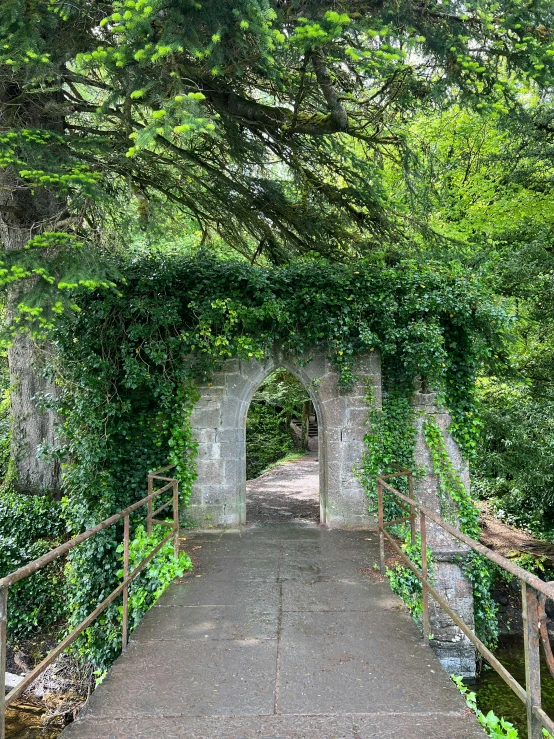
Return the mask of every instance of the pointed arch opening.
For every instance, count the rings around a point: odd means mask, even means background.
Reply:
[[[246,464],[246,523],[259,525],[272,524],[318,525],[321,519],[319,472],[319,421],[315,401],[299,379],[283,366],[271,372],[255,390],[250,400],[246,418],[245,450]]]
[[[273,354],[262,361],[235,359],[226,360],[219,371],[206,383],[198,386],[200,397],[192,412],[191,423],[197,444],[196,477],[187,514],[192,524],[213,527],[237,527],[247,523],[246,488],[246,420],[253,396],[268,377],[276,370],[287,370],[299,381],[310,398],[317,421],[317,435],[320,525],[345,528],[354,528],[374,525],[374,517],[368,513],[367,500],[358,473],[362,459],[369,409],[380,406],[381,390],[380,362],[376,351],[360,357],[355,368],[356,379],[348,389],[341,388],[337,368],[324,352],[303,353],[301,360],[276,348]]]

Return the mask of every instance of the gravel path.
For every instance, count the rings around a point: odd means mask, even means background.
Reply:
[[[319,510],[319,475],[317,454],[309,454],[299,460],[285,463],[276,467],[257,478],[247,481],[247,523],[267,524],[284,523],[293,523],[318,524],[320,519]]]

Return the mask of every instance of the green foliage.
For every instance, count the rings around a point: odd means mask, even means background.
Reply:
[[[474,539],[478,539],[480,534],[479,517],[479,512],[468,491],[453,466],[446,445],[442,431],[434,418],[428,417],[423,422],[423,432],[425,440],[430,451],[434,472],[437,476],[439,485],[439,493],[441,497],[441,515],[452,523],[458,523],[461,531]]]
[[[415,469],[414,450],[416,435],[414,410],[410,404],[412,387],[406,387],[384,394],[382,410],[370,412],[371,431],[366,437],[366,451],[364,455],[363,479],[370,501],[370,510],[376,510],[376,480],[379,475],[395,472],[395,464],[413,470],[417,476],[419,471]],[[459,526],[464,533],[478,540],[480,532],[478,510],[451,463],[441,429],[433,418],[426,418],[423,422],[423,433],[431,454],[433,469],[438,478],[442,516]],[[491,596],[493,582],[498,575],[497,569],[484,558],[471,552],[463,559],[462,568],[473,585],[476,634],[492,648],[498,641],[497,607]],[[414,617],[418,618],[421,611],[421,583],[412,572],[401,564],[397,564],[386,571],[392,588],[405,601]],[[404,540],[403,548],[415,564],[421,565],[421,541],[411,545],[409,528],[405,525],[399,525],[395,527],[395,534]],[[383,502],[385,520],[391,520],[405,515],[405,509],[396,502],[394,496],[384,491]],[[406,478],[399,477],[394,480],[395,485],[406,494]]]
[[[15,493],[4,487],[0,493],[0,578],[44,554],[66,539],[65,527],[60,515],[60,504],[45,497],[29,496]],[[39,631],[44,631],[61,624],[67,615],[67,590],[63,569],[63,562],[55,562],[45,568],[10,587],[8,610],[8,638],[12,644]]]
[[[511,723],[502,718],[498,718],[491,709],[486,715],[477,707],[475,692],[469,691],[463,682],[463,678],[457,676],[451,675],[451,679],[453,680],[464,697],[467,705],[476,716],[478,721],[484,728],[491,739],[518,739],[518,732]],[[543,729],[543,735],[548,737],[548,735]]]
[[[277,370],[270,375],[266,379],[258,389],[252,399],[252,403],[262,403],[277,409],[287,418],[299,418],[302,412],[302,405],[311,399],[307,391],[300,382],[291,373],[286,370]]]
[[[8,474],[10,463],[11,422],[10,415],[9,378],[9,371],[7,359],[7,351],[0,354],[0,390],[1,394],[0,405],[0,479],[5,481]]]
[[[137,626],[145,612],[157,601],[167,587],[174,579],[183,575],[185,571],[192,569],[192,563],[189,556],[184,552],[180,552],[176,559],[173,550],[173,541],[168,541],[144,571],[133,581],[129,589],[129,627],[130,633]],[[129,568],[131,573],[150,552],[167,534],[167,530],[156,526],[152,534],[149,538],[143,525],[138,525],[135,530],[129,549]],[[116,551],[121,554],[124,550],[121,543]],[[123,578],[123,570],[119,570],[117,575]]]
[[[0,477],[3,481],[0,487],[0,577],[4,577],[14,570],[41,556],[64,540],[66,536],[64,524],[60,517],[60,504],[45,497],[37,497],[18,494],[11,489],[10,448],[10,417],[9,380],[6,354],[0,357],[0,386],[3,390],[3,397],[0,403]],[[12,586],[9,592],[8,617],[8,640],[13,644],[37,632],[55,628],[62,623],[66,614],[66,588],[63,572],[63,562],[55,563]]]
[[[402,378],[420,372],[444,382],[459,372],[448,358],[453,344],[445,339],[452,324],[469,340],[468,362],[474,362],[484,341],[493,341],[502,313],[487,299],[478,282],[433,266],[422,268],[409,262],[392,269],[361,263],[357,269],[301,262],[286,268],[262,269],[238,262],[144,253],[118,266],[125,278],[114,292],[75,294],[80,310],[58,324],[51,336],[58,350],[52,369],[60,389],[56,407],[61,420],[60,437],[66,441],[63,449],[43,451],[61,456],[66,494],[62,511],[71,533],[78,533],[145,495],[145,470],[159,468],[169,460],[175,461],[185,504],[194,478],[194,450],[189,417],[196,396],[194,380],[206,380],[229,357],[262,359],[277,346],[301,357],[312,347],[327,351],[339,371],[343,387],[352,383],[356,356],[363,351],[381,350],[388,373],[396,370]],[[114,566],[122,533],[115,526],[72,551],[68,564],[69,602],[72,624],[79,621],[118,584]],[[107,616],[89,633],[86,649],[98,665],[107,664],[117,646],[111,620]],[[460,373],[462,386],[468,375]],[[298,321],[309,314],[310,321]]]
[[[423,606],[422,597],[422,586],[420,580],[416,576],[413,571],[399,563],[395,563],[392,568],[386,567],[386,574],[392,590],[404,601],[415,620],[421,623],[421,618]],[[417,568],[421,570],[422,562],[421,540],[418,534],[413,544],[409,534],[405,533],[405,540],[401,548]],[[428,574],[429,578],[433,579],[433,566],[432,553],[428,549],[427,556]],[[431,639],[433,635],[428,635]]]
[[[414,409],[411,404],[413,389],[411,383],[404,382],[399,386],[393,386],[383,393],[382,409],[371,409],[369,420],[370,430],[365,439],[365,449],[363,457],[362,478],[365,490],[369,500],[369,510],[377,514],[377,478],[381,475],[397,472],[399,466],[416,471],[414,455],[416,434]],[[392,589],[405,603],[413,617],[420,623],[422,610],[422,589],[421,582],[409,568],[398,562],[391,567],[387,567],[386,574]],[[419,536],[412,544],[410,527],[405,524],[398,524],[388,530],[402,540],[402,549],[414,564],[420,568],[422,563],[421,540]],[[383,489],[383,508],[385,520],[392,520],[406,515],[406,510],[394,495]],[[394,486],[405,494],[409,493],[406,476],[400,476],[393,479]],[[428,550],[428,572],[431,577],[433,572],[431,551]],[[371,407],[373,399],[373,390],[369,389],[368,403]],[[396,378],[384,377],[393,383]]]
[[[296,450],[290,426],[291,418],[301,418],[303,403],[309,400],[309,396],[299,381],[285,370],[277,370],[268,377],[257,390],[252,399],[246,422],[246,473],[247,479],[255,478],[271,465]]]
[[[55,406],[60,416],[60,437],[66,441],[62,449],[43,451],[62,457],[64,485],[63,516],[71,533],[77,534],[146,495],[146,473],[170,462],[177,463],[176,474],[180,482],[181,505],[187,502],[195,473],[193,461],[195,447],[188,418],[197,395],[185,368],[182,339],[175,330],[175,323],[179,321],[174,302],[160,299],[160,293],[146,290],[134,295],[115,293],[82,297],[82,310],[69,319],[70,325],[60,324],[53,337],[58,349],[51,371],[56,373],[60,393]],[[67,567],[68,601],[72,624],[79,623],[117,584],[117,548],[122,538],[121,526],[114,526],[72,550]],[[79,648],[98,666],[108,665],[118,651],[116,609],[102,617],[85,635]],[[151,596],[145,591],[135,596],[147,605]],[[149,267],[145,265],[144,281],[148,283]],[[145,509],[137,513],[136,521],[145,515]]]
[[[408,385],[403,387],[394,387],[383,393],[382,408],[370,410],[369,419],[370,430],[365,438],[365,449],[363,457],[362,478],[370,503],[370,511],[377,512],[377,478],[382,475],[396,472],[398,464],[407,469],[415,469],[414,451],[416,436],[414,421],[414,410],[411,404],[412,386]],[[383,496],[384,515],[388,521],[402,516],[404,510],[398,503],[394,496],[384,491]],[[407,493],[406,478],[398,477],[393,482],[402,493]],[[373,402],[373,392],[371,388],[367,399],[370,408]]]
[[[501,576],[500,568],[497,567],[486,558],[474,552],[470,552],[462,561],[462,570],[472,584],[474,604],[475,632],[479,637],[490,649],[494,649],[498,644],[499,631],[498,620],[498,605],[491,595],[495,583]]]
[[[486,362],[478,369],[477,394],[472,400],[475,422],[471,460],[473,493],[490,500],[496,513],[509,522],[529,528],[541,537],[551,539],[553,530],[552,430],[554,422],[552,371],[554,337],[553,330],[553,209],[552,193],[554,154],[551,104],[542,99],[535,88],[525,86],[520,98],[521,106],[513,116],[479,115],[460,107],[416,120],[407,135],[417,155],[418,178],[413,178],[410,189],[402,191],[401,180],[392,166],[388,173],[398,194],[398,206],[408,212],[426,212],[433,227],[447,239],[439,244],[420,244],[426,255],[447,261],[461,259],[471,269],[478,269],[493,292],[504,297],[512,316],[503,351],[491,350]]]
[[[428,223],[394,207],[383,161],[398,163],[397,176],[410,191],[417,169],[405,123],[456,107],[487,112],[501,121],[519,114],[523,95],[549,87],[554,76],[554,41],[550,0],[526,4],[516,0],[470,0],[459,13],[438,0],[415,6],[411,0],[386,0],[359,11],[358,1],[344,2],[338,12],[333,3],[305,2],[300,6],[269,0],[211,0],[202,3],[154,0],[43,2],[4,0],[0,9],[0,102],[6,113],[0,143],[3,188],[17,203],[1,216],[21,228],[41,223],[45,238],[62,234],[87,248],[63,249],[65,259],[44,247],[31,259],[20,244],[4,265],[6,280],[36,274],[40,288],[29,303],[23,295],[21,319],[36,329],[51,323],[52,305],[63,311],[69,307],[60,290],[80,263],[78,281],[104,286],[113,280],[89,257],[118,220],[106,218],[134,201],[143,226],[158,209],[183,212],[199,224],[203,244],[219,238],[248,259],[282,264],[297,255],[322,255],[339,260],[411,247],[414,233],[424,240],[429,236]]]
[[[247,418],[246,431],[246,475],[248,480],[257,477],[270,465],[294,450],[294,445],[290,430],[287,426],[286,419],[281,412],[270,406],[258,403],[253,399]]]
[[[458,525],[462,532],[478,541],[480,535],[479,512],[468,491],[456,472],[450,460],[443,434],[439,426],[433,418],[426,418],[423,424],[424,437],[430,450],[434,473],[437,475],[441,497],[441,515]],[[492,649],[498,644],[498,634],[497,605],[492,597],[492,587],[498,575],[498,568],[483,556],[471,550],[463,559],[462,569],[472,584],[474,601],[475,630],[480,639]]]
[[[553,505],[554,473],[552,465],[554,431],[554,404],[549,394],[541,395],[521,386],[496,383],[483,390],[483,410],[484,428],[481,448],[475,464],[477,486],[480,496],[491,499],[497,515],[509,523],[527,527],[540,536],[550,539],[554,530]]]
[[[129,634],[134,630],[147,610],[153,606],[171,582],[193,566],[188,555],[182,552],[175,559],[173,549],[173,541],[168,541],[152,561],[133,581],[129,587],[128,612],[128,622]],[[72,648],[75,653],[92,662],[100,672],[108,668],[121,650],[122,640],[122,606],[116,600],[104,612],[93,625],[84,631]],[[167,534],[167,527],[155,526],[152,534],[149,538],[143,525],[139,524],[134,529],[129,548],[129,568],[131,573],[140,563]],[[116,577],[115,584],[123,578],[123,569],[117,569],[117,563],[122,561],[123,544],[115,546],[116,555],[112,560],[113,548],[109,551],[102,545],[96,550],[103,558],[104,570],[110,569]],[[74,596],[76,589],[82,587],[76,580],[79,576],[79,570],[74,556],[68,569],[67,575],[70,594]],[[84,617],[74,601],[70,602],[70,627],[75,625]],[[99,576],[89,565],[89,576]]]

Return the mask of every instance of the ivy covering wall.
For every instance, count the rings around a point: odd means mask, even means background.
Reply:
[[[408,261],[389,266],[368,262],[352,267],[302,261],[283,268],[256,268],[242,262],[145,253],[117,266],[122,276],[115,289],[74,296],[80,310],[60,319],[51,336],[56,351],[48,370],[59,385],[59,399],[44,398],[42,402],[54,404],[60,419],[59,448],[41,451],[61,458],[66,496],[62,502],[62,515],[70,535],[81,531],[145,495],[146,472],[170,461],[176,463],[183,504],[188,500],[194,475],[194,443],[188,418],[196,398],[195,380],[207,381],[226,358],[261,359],[271,353],[275,344],[301,358],[311,348],[324,349],[336,365],[342,385],[347,389],[354,376],[356,358],[361,352],[380,351],[387,387],[400,393],[419,374],[443,388],[443,396],[454,417],[456,436],[468,454],[473,449],[476,414],[473,386],[477,366],[499,342],[504,313],[476,279],[456,269],[432,264],[422,266]],[[116,585],[119,531],[114,527],[73,551],[66,570],[67,603],[72,623],[80,620]],[[110,663],[120,647],[118,608],[114,608],[84,635],[79,647],[100,669]],[[402,412],[390,424],[387,434],[407,434],[399,460],[409,464],[410,433]],[[152,602],[160,582],[150,585],[143,579],[135,617]],[[181,561],[161,575],[164,583],[188,564]],[[134,533],[140,547],[146,543],[135,522]],[[374,437],[374,443],[383,443],[385,437]]]

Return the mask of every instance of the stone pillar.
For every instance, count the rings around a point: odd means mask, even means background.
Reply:
[[[322,443],[324,448],[326,505],[325,522],[329,527],[348,528],[375,526],[375,517],[369,514],[367,496],[357,473],[361,465],[365,445],[364,438],[368,431],[369,406],[367,400],[369,387],[373,408],[380,408],[382,400],[380,355],[373,351],[359,358],[355,367],[356,381],[348,391],[339,389],[338,374],[330,361],[326,359],[326,372],[319,382],[318,398],[321,405],[324,425],[322,438],[320,442],[320,460]]]
[[[435,393],[416,391],[412,400],[416,414],[415,421],[417,433],[415,455],[416,467],[425,470],[425,474],[415,480],[415,493],[418,500],[444,518],[437,476],[433,472],[431,455],[423,434],[423,424],[426,418],[433,417],[443,434],[451,462],[467,489],[469,490],[469,471],[457,445],[448,430],[451,420],[447,411],[437,407]],[[473,593],[471,583],[464,574],[460,565],[460,559],[467,555],[468,548],[431,521],[427,521],[427,536],[428,546],[432,550],[434,563],[434,584],[439,593],[470,628],[474,627]],[[433,638],[430,642],[447,673],[474,679],[476,669],[475,648],[431,596],[429,604],[430,621]]]
[[[219,372],[215,373],[210,382],[199,387],[200,398],[193,410],[191,422],[198,445],[197,474],[187,515],[198,525],[237,526],[246,523],[245,434],[246,417],[252,396],[264,379],[276,369],[285,368],[299,379],[311,397],[318,419],[318,439],[321,523],[334,527],[354,528],[374,525],[374,518],[368,514],[367,498],[357,474],[357,467],[361,464],[369,410],[366,400],[368,384],[372,390],[374,406],[381,407],[381,380],[380,359],[377,352],[371,352],[358,360],[355,370],[358,380],[347,392],[339,388],[337,370],[324,353],[314,353],[300,361],[284,354],[277,349],[272,357],[262,362],[233,359],[227,361]]]

